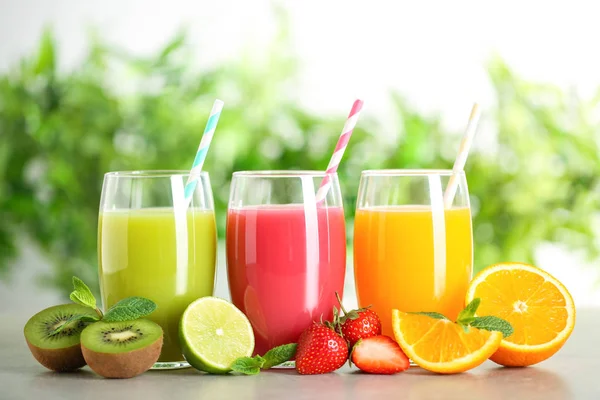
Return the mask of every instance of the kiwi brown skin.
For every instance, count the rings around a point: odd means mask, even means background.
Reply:
[[[26,339],[27,344],[33,356],[40,364],[49,369],[58,372],[69,372],[74,371],[86,365],[86,362],[82,353],[81,346],[78,344],[62,349],[45,349],[37,347],[32,344]]]
[[[106,353],[96,352],[85,347],[82,342],[81,347],[82,354],[85,360],[91,369],[98,374],[106,378],[131,378],[141,374],[149,369],[158,361],[163,343],[163,336],[161,335],[155,342],[146,347],[128,352],[122,353]]]
[[[74,371],[86,365],[81,349],[79,339],[81,330],[89,324],[85,322],[78,322],[77,326],[65,329],[61,333],[54,335],[49,334],[53,324],[75,315],[82,315],[95,316],[95,311],[86,307],[75,304],[63,304],[45,309],[32,316],[24,328],[24,335],[28,346],[35,359],[43,366],[53,371],[60,372],[67,372]],[[64,347],[56,346],[56,343],[63,343]]]

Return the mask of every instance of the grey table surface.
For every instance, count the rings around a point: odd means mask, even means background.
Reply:
[[[40,366],[32,357],[25,343],[22,332],[25,320],[11,315],[0,315],[0,399],[88,399],[92,400],[111,399],[266,399],[274,398],[293,399],[350,399],[381,398],[418,400],[423,399],[508,399],[512,400],[525,399],[600,399],[600,309],[578,310],[576,327],[570,339],[555,356],[537,366],[516,369],[502,368],[489,361],[469,372],[448,376],[436,375],[415,367],[403,373],[391,376],[366,375],[346,367],[334,373],[315,376],[300,376],[293,370],[276,370],[264,372],[256,376],[215,376],[203,374],[191,369],[171,371],[150,371],[133,379],[123,380],[110,380],[99,377],[86,367],[79,372],[66,374],[53,373]]]

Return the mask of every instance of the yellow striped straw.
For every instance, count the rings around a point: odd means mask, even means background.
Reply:
[[[478,103],[474,103],[468,122],[466,130],[462,138],[458,154],[453,166],[453,173],[450,178],[444,196],[444,205],[446,209],[451,208],[455,197],[458,185],[458,174],[464,170],[469,152],[472,144],[473,138],[476,132],[481,112]]]

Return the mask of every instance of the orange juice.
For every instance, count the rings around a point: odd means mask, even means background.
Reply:
[[[370,305],[382,320],[384,334],[393,335],[390,324],[392,309],[396,308],[405,312],[436,311],[454,320],[464,305],[464,299],[472,273],[472,233],[470,209],[466,207],[440,210],[436,228],[437,241],[434,247],[434,214],[429,206],[406,205],[359,208],[356,213],[354,232],[354,268],[358,300],[361,307]]]

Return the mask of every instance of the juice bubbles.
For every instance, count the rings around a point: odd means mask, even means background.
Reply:
[[[335,296],[336,291],[342,296],[345,272],[346,252],[345,221],[342,207],[328,207],[312,204],[306,207],[300,204],[284,205],[260,205],[229,209],[227,221],[227,256],[229,285],[233,303],[247,315],[253,327],[256,341],[255,352],[261,355],[273,347],[297,341],[302,331],[314,321],[331,319],[333,306],[337,304]]]
[[[472,234],[470,208],[465,207],[442,210],[445,229],[441,237],[445,247],[445,264],[434,263],[434,246],[440,246],[434,239],[434,227],[432,210],[430,206],[405,205],[407,206],[376,206],[357,209],[354,229],[354,258],[358,300],[361,306],[372,304],[373,309],[381,316],[384,334],[393,335],[390,324],[391,310],[395,308],[407,312],[432,311],[439,312],[454,320],[464,305],[464,299],[472,272]]]
[[[183,361],[178,338],[178,329],[180,317],[187,306],[199,297],[212,295],[214,283],[216,256],[216,232],[214,211],[190,208],[180,214],[175,214],[173,208],[164,207],[109,211],[101,212],[99,218],[99,263],[103,305],[106,309],[125,297],[140,296],[153,300],[158,306],[157,310],[145,317],[161,325],[164,332],[164,342],[159,362]]]

